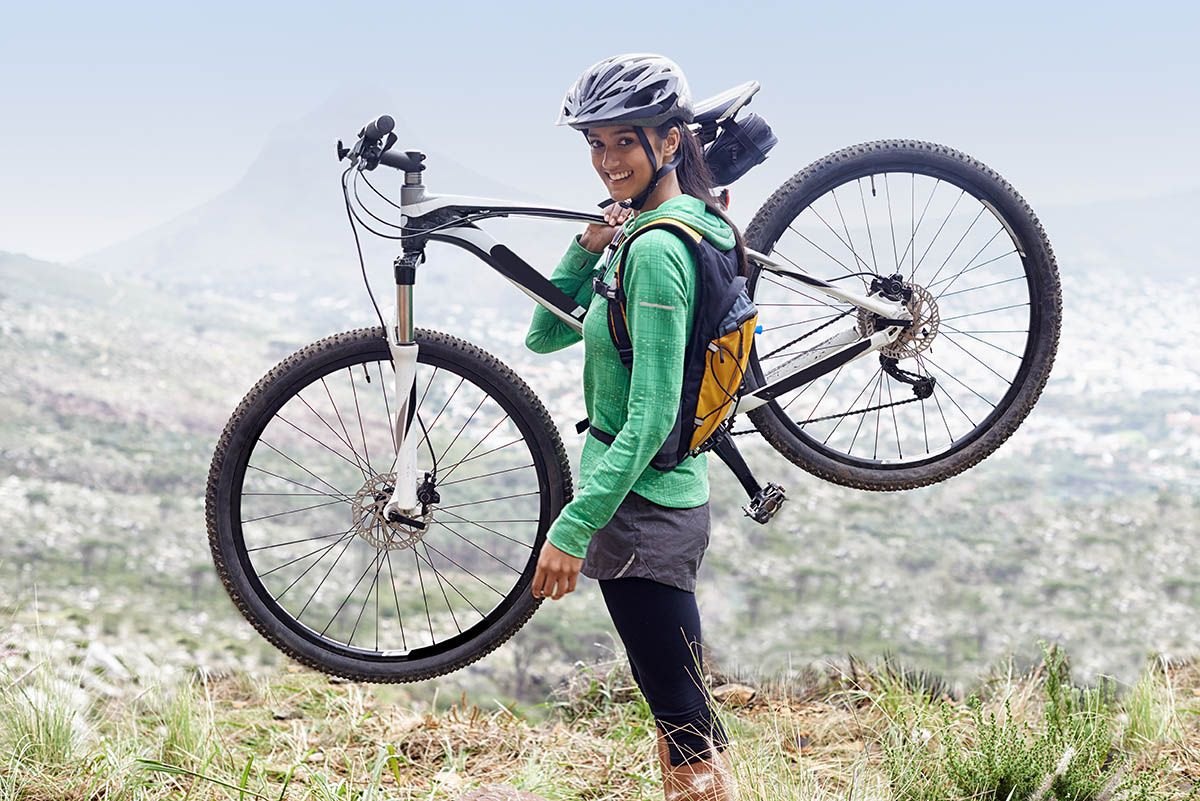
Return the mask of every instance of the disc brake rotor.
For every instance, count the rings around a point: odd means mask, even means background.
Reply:
[[[371,545],[382,550],[391,550],[414,547],[424,532],[406,524],[390,522],[383,513],[394,487],[395,473],[376,475],[368,480],[352,499],[352,522],[354,532]],[[431,511],[420,518],[427,528],[433,516]]]
[[[897,359],[912,357],[927,349],[936,337],[940,323],[940,314],[934,296],[925,288],[916,284],[902,283],[903,287],[911,292],[910,298],[905,304],[913,319],[912,324],[901,332],[898,338],[892,343],[880,348],[878,353]],[[874,314],[861,308],[858,313],[858,325],[860,333],[866,338],[877,331]]]

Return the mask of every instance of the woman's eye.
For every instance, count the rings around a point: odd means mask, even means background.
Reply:
[[[628,146],[632,144],[634,140],[626,138],[622,138],[618,143],[622,146]]]

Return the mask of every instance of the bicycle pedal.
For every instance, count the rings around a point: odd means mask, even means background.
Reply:
[[[756,493],[747,506],[743,508],[745,514],[761,524],[767,523],[780,508],[786,499],[784,487],[774,483],[769,483]]]

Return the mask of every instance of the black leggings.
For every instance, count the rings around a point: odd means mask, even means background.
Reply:
[[[674,766],[710,758],[709,740],[719,753],[724,750],[728,742],[725,730],[709,705],[701,673],[697,666],[703,664],[699,611],[694,593],[641,577],[624,577],[598,581],[613,622],[626,649],[634,679],[647,700],[659,729],[667,738],[670,764]]]

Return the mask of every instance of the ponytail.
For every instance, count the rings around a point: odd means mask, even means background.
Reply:
[[[654,128],[660,139],[665,137],[672,127],[677,127],[682,135],[679,153],[681,160],[675,171],[681,191],[699,199],[704,203],[710,213],[726,222],[734,233],[736,254],[739,274],[748,278],[749,272],[745,252],[745,244],[741,233],[718,202],[711,191],[715,180],[705,160],[702,146],[698,138],[687,126],[677,119],[672,119]]]

